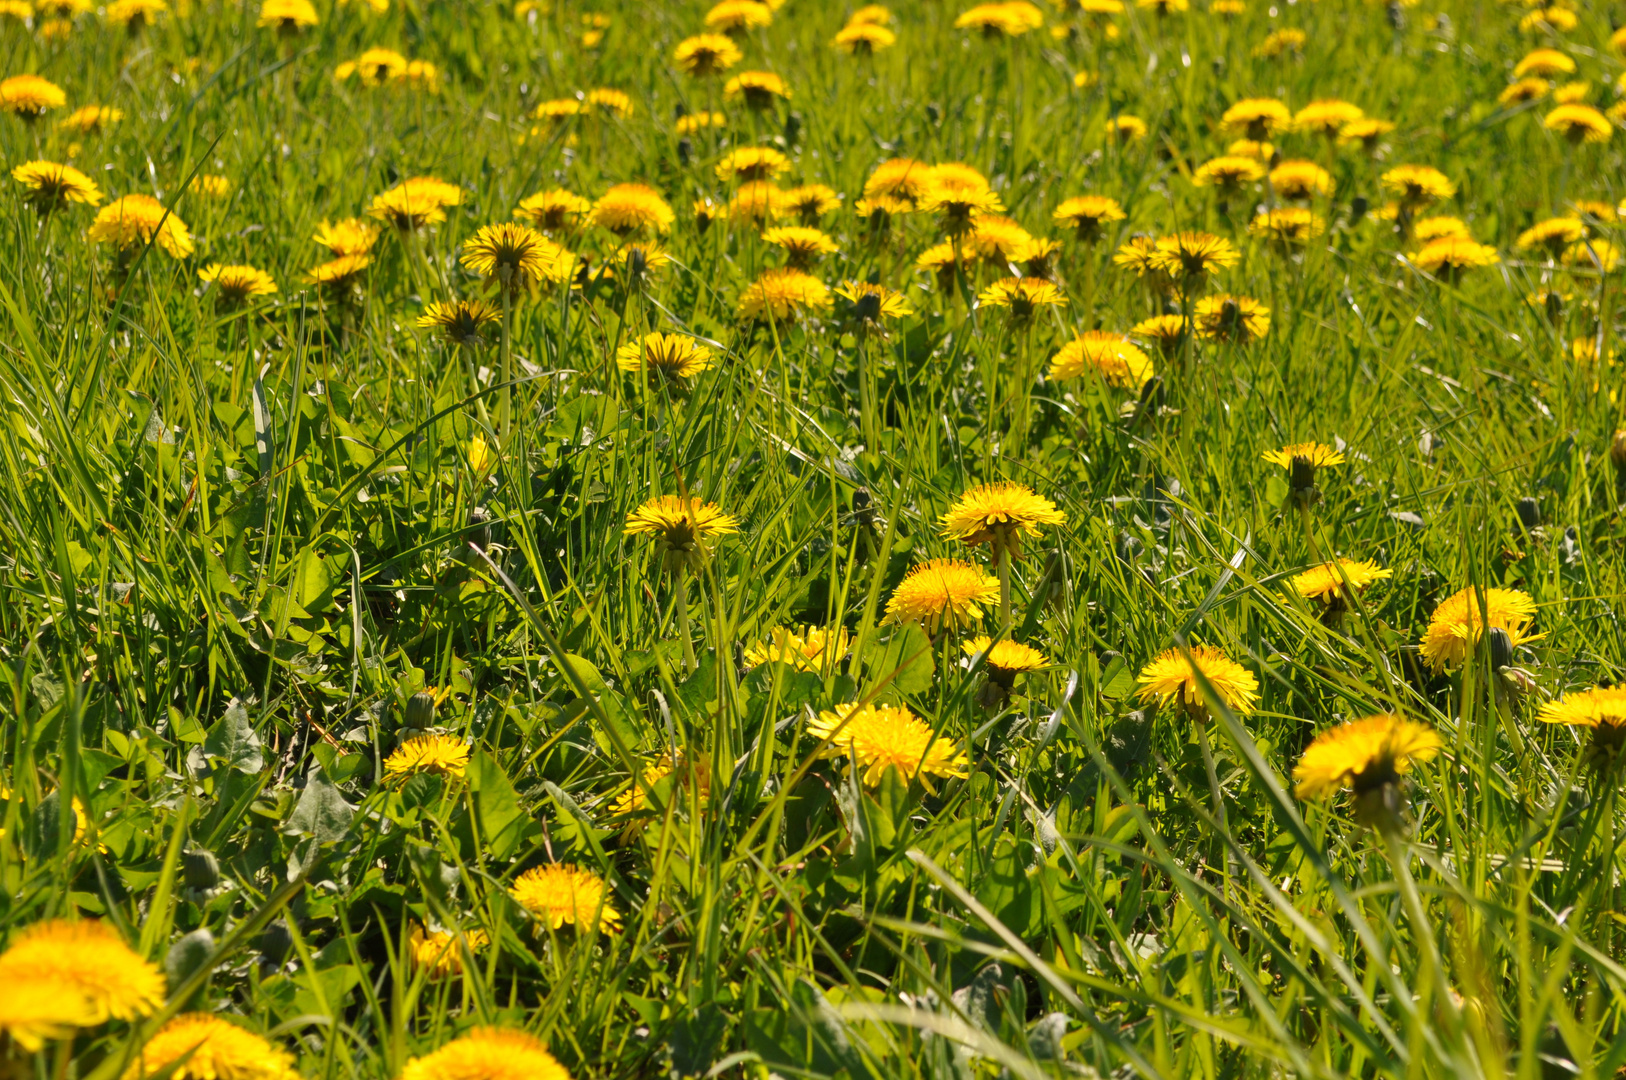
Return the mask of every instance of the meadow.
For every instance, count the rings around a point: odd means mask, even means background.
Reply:
[[[41,1080],[1161,1077],[1607,1078],[1626,1075],[1626,914],[1621,889],[1626,453],[1621,381],[1626,45],[1617,5],[1436,0],[1140,0],[637,3],[621,0],[0,0],[0,1076]]]

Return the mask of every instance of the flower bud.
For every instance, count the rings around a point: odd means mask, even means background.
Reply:
[[[1513,645],[1510,637],[1504,628],[1497,626],[1490,628],[1488,635],[1490,662],[1493,671],[1499,671],[1504,668],[1511,666],[1513,662]]]
[[[184,885],[190,889],[202,891],[215,888],[220,882],[220,870],[217,858],[207,850],[185,851],[182,856],[182,876]]]
[[[405,727],[418,730],[427,729],[434,725],[436,713],[436,704],[434,695],[426,691],[419,691],[408,701],[405,711]]]

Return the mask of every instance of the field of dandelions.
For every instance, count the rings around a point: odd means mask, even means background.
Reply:
[[[1611,1078],[1626,1075],[1626,898],[1620,878],[1626,763],[1626,420],[1621,399],[1626,257],[1626,11],[1594,0],[1053,0],[724,1],[520,0],[0,0],[0,1077],[35,1080],[1182,1077]]]

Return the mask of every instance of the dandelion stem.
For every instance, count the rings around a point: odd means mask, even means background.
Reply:
[[[676,613],[686,669],[691,673],[698,669],[698,665],[693,645],[690,619],[686,592],[687,588],[687,577],[685,571],[679,570],[675,576],[676,584]]]

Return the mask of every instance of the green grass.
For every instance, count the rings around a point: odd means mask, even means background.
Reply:
[[[1240,18],[1126,12],[1120,38],[981,40],[952,28],[956,7],[898,0],[896,48],[860,62],[828,47],[847,10],[795,0],[743,42],[746,67],[779,71],[795,93],[788,106],[679,146],[673,112],[710,99],[668,59],[707,9],[610,1],[518,19],[496,2],[323,9],[321,27],[288,43],[255,28],[255,9],[190,5],[133,40],[89,16],[57,46],[5,23],[6,74],[31,70],[128,115],[74,158],[109,194],[158,194],[198,237],[191,260],[146,250],[123,277],[77,207],[43,221],[17,197],[0,199],[0,664],[1,923],[8,935],[47,916],[102,916],[171,973],[176,1005],[228,1013],[293,1050],[306,1077],[385,1077],[477,1023],[528,1027],[579,1077],[722,1076],[1614,1077],[1626,1064],[1616,788],[1585,765],[1585,734],[1536,721],[1539,700],[1621,676],[1622,526],[1609,456],[1621,369],[1571,359],[1572,338],[1618,338],[1619,278],[1559,270],[1513,248],[1519,231],[1583,198],[1619,204],[1622,140],[1571,149],[1540,125],[1547,106],[1494,104],[1526,48],[1518,7],[1451,1],[1401,11],[1345,0],[1250,6]],[[614,289],[545,293],[513,315],[515,435],[489,479],[467,467],[468,441],[499,426],[499,347],[456,352],[413,324],[425,302],[484,293],[455,260],[459,243],[535,191],[560,185],[591,198],[629,179],[654,184],[677,211],[669,266],[631,303]],[[827,283],[874,274],[919,310],[865,347],[879,377],[878,440],[862,446],[857,341],[827,320],[771,331],[734,318],[739,292],[777,257],[740,224],[695,228],[693,200],[727,198],[710,169],[727,147],[756,139],[790,154],[790,182],[829,183],[846,201],[823,225],[843,249],[816,270]],[[883,621],[889,591],[916,560],[967,553],[939,537],[936,519],[967,486],[999,478],[1025,481],[1067,511],[1015,568],[1016,635],[1054,660],[994,707],[956,646]],[[976,165],[1030,232],[1065,240],[1057,267],[1071,303],[1019,333],[911,269],[936,230],[917,216],[876,237],[851,209],[875,164],[895,155]],[[1135,412],[1105,385],[1024,380],[1080,329],[1124,330],[1155,311],[1147,291],[1109,256],[1132,233],[1203,227],[1237,240],[1245,259],[1214,284],[1270,306],[1270,334],[1244,348],[1198,343]],[[1246,96],[1346,99],[1397,125],[1380,158],[1339,151],[1326,237],[1290,258],[1249,239],[1244,227],[1263,188],[1222,210],[1189,172],[1226,148],[1218,115]],[[1401,711],[1440,730],[1447,750],[1413,774],[1409,833],[1390,850],[1337,802],[1294,801],[1291,766],[1317,730],[1378,711]],[[969,779],[863,788],[805,732],[814,713],[859,698],[906,704],[971,757]],[[356,303],[339,306],[300,278],[327,255],[308,238],[400,179],[426,173],[460,184],[467,197],[412,255],[386,235]],[[1483,648],[1461,673],[1430,675],[1416,649],[1435,603],[1471,583],[1528,590],[1542,637],[1516,652],[1536,689],[1510,697]],[[1442,286],[1395,256],[1418,249],[1376,218],[1381,171],[1406,162],[1436,166],[1461,186],[1445,205],[1504,261]],[[1163,649],[1197,641],[1223,647],[1259,677],[1260,711],[1207,724],[1136,705],[1133,676]],[[742,520],[687,591],[698,670],[684,663],[672,576],[622,522],[647,497],[699,492]],[[541,930],[505,892],[521,871],[555,860],[592,869],[611,882],[620,935]],[[652,328],[713,340],[721,359],[685,397],[643,392],[608,361],[614,346]],[[474,745],[466,779],[382,782],[413,696],[427,686],[442,696],[432,724]],[[1336,632],[1286,595],[1287,578],[1333,552],[1393,568]],[[825,673],[742,665],[742,647],[791,622],[845,626],[855,649]],[[116,1022],[18,1065],[22,1074],[113,1078],[148,1028]],[[375,44],[437,64],[438,96],[335,84],[332,67]],[[674,751],[701,770],[709,802],[655,784],[658,815],[630,829],[611,809],[645,766]],[[1265,449],[1338,438],[1352,460],[1320,474],[1321,502],[1301,518]],[[462,977],[432,981],[402,958],[414,922],[486,933]],[[630,93],[634,115],[526,137],[536,103],[604,86]],[[1598,5],[1561,41],[1602,106],[1622,69]],[[1093,249],[1052,229],[1051,208],[1086,191],[1118,197],[1129,217]],[[251,262],[278,279],[280,295],[234,312],[196,281],[208,261]],[[4,117],[4,162],[66,155],[67,135]],[[1253,47],[1282,26],[1307,31],[1302,57],[1256,58]],[[1103,123],[1123,112],[1148,121],[1144,142],[1105,146]],[[1523,299],[1547,287],[1574,295],[1558,325]],[[228,198],[181,194],[194,171],[230,177]],[[69,795],[84,802],[96,842],[70,842]],[[1282,135],[1283,155],[1330,159],[1319,139]],[[206,851],[221,884],[200,890],[182,872]],[[613,240],[590,229],[565,242],[602,260]],[[580,45],[587,12],[612,17],[600,47]],[[1523,531],[1515,504],[1529,498],[1542,524]]]

